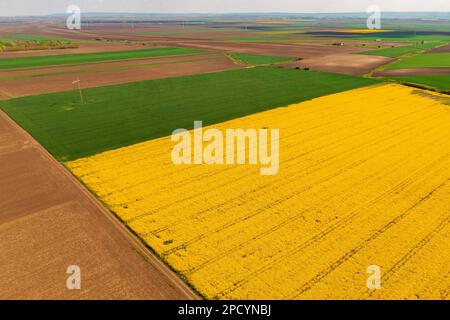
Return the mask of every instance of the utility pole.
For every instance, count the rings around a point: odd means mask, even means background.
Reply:
[[[81,104],[84,104],[84,102],[81,86],[81,82],[79,78],[79,77],[78,75],[76,80],[71,83],[74,85],[78,84],[78,89],[79,91]]]

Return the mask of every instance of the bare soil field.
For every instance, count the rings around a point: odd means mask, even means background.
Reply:
[[[283,64],[284,66],[291,67],[310,68],[311,70],[356,75],[363,75],[383,65],[394,61],[395,59],[384,57],[345,53],[343,54],[334,54],[323,56],[309,58],[298,61]]]
[[[81,41],[92,40],[98,37],[102,33],[116,32],[109,26],[105,26],[95,29],[84,27],[80,30],[70,30],[65,28],[64,24],[55,24],[50,21],[38,20],[40,21],[28,21],[28,22],[19,24],[15,23],[7,24],[8,23],[2,24],[2,28],[0,32],[0,36],[10,34],[27,34],[47,37],[52,38],[62,38],[70,40]],[[129,26],[118,28],[123,30],[130,28]],[[129,38],[126,40],[133,40]],[[116,38],[120,40],[120,37]]]
[[[83,41],[87,41],[97,39],[105,39],[117,41],[142,41],[147,39],[143,36],[137,35],[129,25],[124,26],[120,26],[116,28],[109,26],[97,26],[94,28],[91,26],[83,28],[81,31],[76,31],[60,28],[48,29],[44,31],[43,35],[57,37],[62,37],[73,40]]]
[[[313,58],[319,56],[323,56],[342,53],[361,52],[361,48],[344,46],[335,46],[313,43],[296,44],[282,43],[247,43],[219,42],[209,41],[207,42],[176,42],[176,46],[221,51],[233,51],[243,53],[259,54],[264,55],[282,56],[300,58]]]
[[[195,298],[194,294],[164,265],[146,250],[92,195],[39,145],[4,114],[0,112],[0,176],[2,180],[0,196],[2,207],[0,214],[0,251],[2,255],[0,262],[0,299],[186,299]],[[78,265],[81,269],[81,290],[67,290],[66,281],[69,276],[66,272],[69,265]]]
[[[87,43],[81,43],[78,48],[67,49],[53,50],[36,50],[26,51],[4,52],[0,52],[0,58],[18,58],[36,56],[48,56],[52,55],[75,54],[105,52],[119,51],[134,50],[144,49],[149,46],[138,45],[139,44],[116,43],[94,42]],[[150,46],[151,48],[155,48],[158,46]]]
[[[450,53],[450,44],[448,45],[436,48],[430,51],[432,53]]]
[[[450,75],[450,68],[407,68],[405,69],[388,69],[384,70],[374,73],[374,76],[381,77],[386,76],[420,76],[443,75]]]
[[[0,72],[0,85],[0,99],[46,93],[70,90],[74,89],[72,82],[79,76],[82,87],[86,88],[168,77],[181,76],[242,68],[223,54],[201,54],[195,55],[177,56],[106,63],[88,64],[80,66],[57,67],[20,71]]]
[[[1,90],[0,91],[0,100],[4,100],[7,99],[12,98],[12,96],[5,92]]]

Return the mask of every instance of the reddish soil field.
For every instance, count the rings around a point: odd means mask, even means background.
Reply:
[[[374,76],[420,76],[443,75],[450,75],[450,68],[411,68],[409,69],[390,69],[384,70],[374,73]]]
[[[190,299],[196,297],[189,288],[125,229],[90,193],[26,133],[8,118],[4,113],[0,112],[0,176],[2,181],[0,196],[2,207],[0,214],[0,251],[2,255],[0,262],[0,299]],[[81,269],[81,290],[68,290],[65,285],[69,275],[65,272],[69,265],[78,265]]]
[[[17,79],[7,80],[0,80],[0,100],[2,97],[17,97],[45,93],[72,90],[74,89],[72,82],[79,76],[83,88],[86,88],[109,85],[145,80],[188,75],[243,68],[237,65],[223,54],[202,54],[200,55],[192,55],[146,59],[108,63],[87,64],[82,66],[58,67],[39,69],[33,70],[0,72],[0,77],[18,77]]]
[[[282,65],[289,67],[309,68],[312,70],[329,72],[356,75],[363,75],[383,65],[396,60],[391,58],[376,56],[352,54],[336,54],[309,58],[302,60],[284,64]]]

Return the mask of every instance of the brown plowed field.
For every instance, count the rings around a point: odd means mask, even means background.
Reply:
[[[450,53],[450,44],[448,45],[436,48],[435,48],[429,52],[434,53]]]
[[[0,299],[186,299],[195,298],[194,294],[164,265],[152,255],[120,224],[98,202],[92,195],[27,134],[10,120],[4,113],[0,112],[0,172],[1,182],[0,202],[1,206],[0,217]],[[78,265],[81,269],[81,290],[68,290],[65,285],[69,275],[65,273],[69,265]]]
[[[132,29],[130,24],[120,24],[115,27],[111,24],[94,26],[91,25],[87,26],[83,26],[82,30],[70,30],[66,28],[64,24],[54,24],[48,21],[34,21],[21,24],[3,24],[0,31],[0,35],[17,34],[26,34],[42,36],[52,38],[60,38],[78,41],[83,41],[92,40],[96,38],[101,38],[106,35],[113,35],[108,39],[115,40],[141,40],[144,38],[140,36],[129,37],[131,36],[125,37],[125,31],[127,31],[129,36]],[[115,32],[119,34],[118,36],[114,36]]]
[[[156,58],[104,63],[89,64],[74,66],[66,66],[50,67],[33,70],[11,71],[0,72],[0,89],[0,99],[2,99],[1,91],[4,96],[16,97],[70,90],[74,89],[72,82],[79,76],[82,87],[86,88],[168,77],[181,76],[242,68],[242,66],[237,65],[223,54],[202,54],[200,55],[191,55]]]
[[[105,52],[120,51],[133,50],[146,49],[150,46],[146,46],[134,44],[116,43],[118,44],[110,44],[103,42],[91,42],[89,43],[81,43],[78,48],[68,49],[41,50],[18,51],[8,52],[0,52],[0,58],[18,58],[36,56],[46,56],[68,54],[95,53],[98,52]],[[156,48],[156,46],[151,46],[151,48]]]
[[[408,69],[388,69],[380,71],[375,73],[374,76],[420,76],[443,75],[450,75],[450,68],[410,68]]]
[[[220,51],[232,51],[246,53],[266,55],[281,56],[300,58],[311,58],[319,56],[324,56],[332,54],[356,52],[362,50],[359,47],[335,46],[313,43],[294,44],[280,43],[254,43],[220,42],[213,42],[176,42],[177,46]]]
[[[320,71],[338,73],[356,75],[363,75],[383,65],[394,61],[395,59],[379,56],[363,55],[344,53],[346,54],[335,54],[318,57],[313,57],[297,61],[284,64],[285,66],[292,67],[309,68],[313,70]]]

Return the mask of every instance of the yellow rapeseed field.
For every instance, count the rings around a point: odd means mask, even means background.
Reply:
[[[450,226],[450,107],[442,96],[395,84],[385,84],[336,94],[218,124],[214,128],[280,128],[280,170],[276,176],[262,176],[256,165],[174,165],[171,161],[172,142],[169,137],[142,143],[71,162],[66,165],[115,212],[132,229],[206,298],[235,299],[448,299],[450,288]],[[369,290],[366,285],[369,265],[381,266],[381,290]]]

